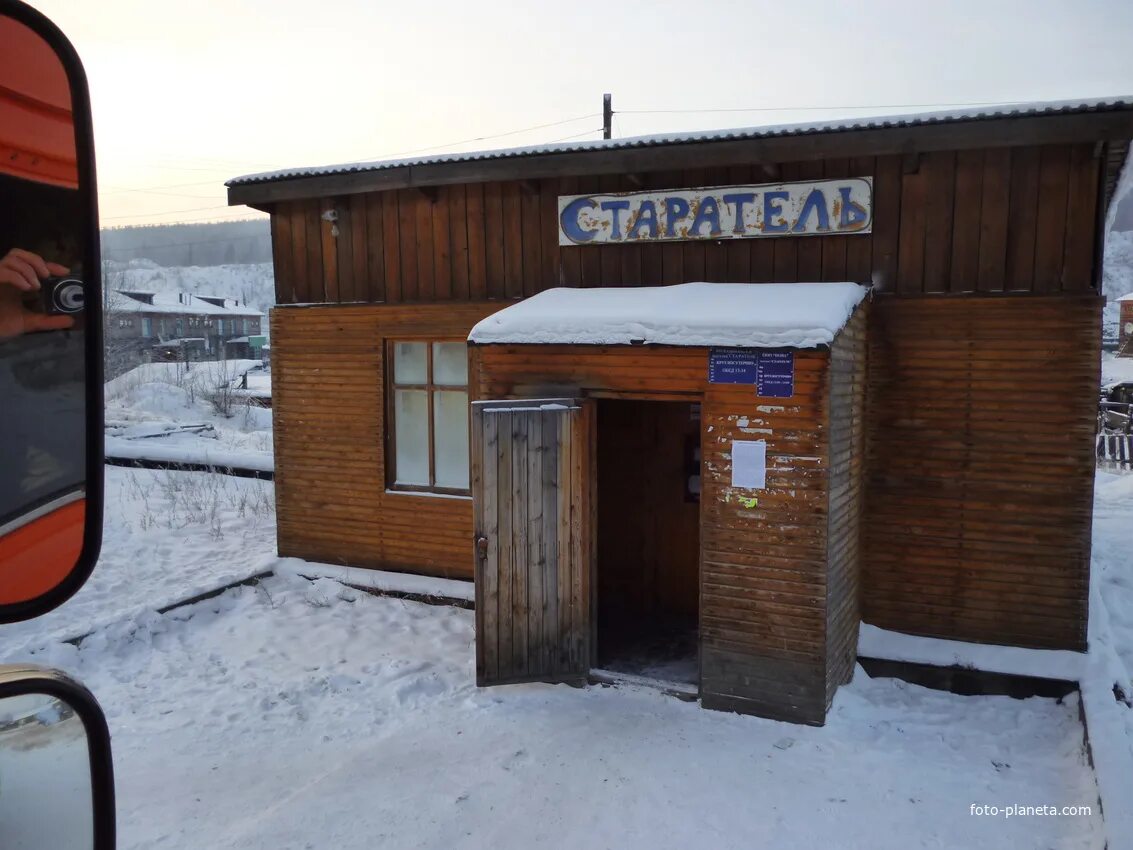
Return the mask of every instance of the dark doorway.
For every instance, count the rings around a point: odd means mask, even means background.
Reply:
[[[597,665],[605,670],[679,683],[698,683],[699,535],[699,405],[690,403],[603,399],[598,402],[597,595],[598,622]]]

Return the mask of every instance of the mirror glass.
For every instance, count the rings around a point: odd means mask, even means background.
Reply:
[[[94,825],[89,748],[84,723],[68,704],[45,694],[25,694],[0,700],[0,845],[6,850],[88,850],[94,846]]]
[[[90,239],[95,231],[90,196],[94,186],[80,186],[79,149],[70,82],[62,60],[42,36],[17,20],[0,15],[0,196],[0,569],[0,607],[36,599],[60,586],[76,567],[83,544],[86,472],[85,345],[87,318],[84,303],[90,269],[84,267],[84,258],[92,257]]]

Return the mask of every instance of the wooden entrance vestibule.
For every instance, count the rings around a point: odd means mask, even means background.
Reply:
[[[635,575],[617,548],[639,546],[650,533],[680,533],[682,510],[669,503],[670,523],[655,523],[648,515],[668,499],[641,467],[667,443],[684,443],[688,429],[658,426],[657,416],[698,414],[699,477],[693,536],[686,533],[679,546],[695,545],[695,611],[699,696],[703,706],[821,724],[837,687],[852,676],[859,618],[860,530],[864,434],[865,314],[863,287],[795,284],[785,288],[681,289],[611,293],[617,299],[641,299],[646,317],[649,304],[694,295],[716,300],[715,317],[734,294],[754,339],[781,298],[827,311],[826,341],[773,353],[790,366],[787,384],[764,387],[727,371],[733,363],[761,362],[767,347],[729,348],[658,343],[594,344],[583,334],[577,344],[507,341],[509,312],[524,308],[551,324],[563,315],[539,301],[555,298],[554,290],[486,318],[470,335],[470,386],[472,397],[473,508],[476,548],[477,667],[480,684],[541,680],[582,682],[600,662],[609,638],[640,635],[640,615],[690,603],[687,583],[693,560],[671,553]],[[737,470],[736,451],[759,447],[766,457],[759,481],[750,481]],[[664,476],[678,489],[689,488],[682,445],[679,475]],[[733,345],[738,337],[709,328],[699,338]],[[601,602],[618,599],[620,581],[621,619]],[[624,480],[603,481],[603,457],[610,473]],[[553,338],[553,330],[530,333],[533,339]],[[605,289],[583,297],[601,302]],[[660,333],[660,340],[684,338]]]

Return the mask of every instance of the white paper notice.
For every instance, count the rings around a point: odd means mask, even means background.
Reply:
[[[766,488],[766,441],[744,441],[734,440],[732,444],[732,486],[740,488],[761,489]]]

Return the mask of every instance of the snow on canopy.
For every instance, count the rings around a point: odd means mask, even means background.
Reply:
[[[1131,292],[1122,296],[1121,296],[1116,299],[1117,302],[1129,302],[1133,301],[1133,292]]]
[[[583,289],[553,288],[513,305],[479,322],[469,333],[470,343],[554,344],[657,344],[687,346],[777,347],[810,348],[830,343],[868,292],[867,287],[852,283],[795,283],[763,284],[687,283],[673,286]]]

